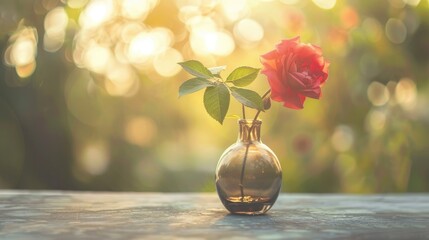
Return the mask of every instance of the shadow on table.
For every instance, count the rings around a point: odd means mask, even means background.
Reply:
[[[276,224],[275,218],[268,214],[251,216],[243,215],[228,214],[218,219],[218,220],[213,223],[213,227],[221,229],[235,229],[240,230],[261,229],[272,229]]]

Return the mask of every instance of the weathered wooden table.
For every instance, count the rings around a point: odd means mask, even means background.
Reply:
[[[429,194],[383,195],[325,195],[303,194],[282,194],[273,208],[264,216],[242,216],[230,215],[223,207],[215,194],[182,193],[178,194],[162,193],[117,193],[30,191],[4,191],[0,192],[0,239],[157,239],[333,239],[429,239]]]

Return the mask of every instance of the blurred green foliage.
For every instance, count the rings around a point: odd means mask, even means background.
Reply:
[[[260,116],[263,121],[262,140],[275,151],[283,167],[283,192],[339,192],[356,193],[429,191],[429,0],[335,1],[286,0],[280,1],[224,1],[144,0],[133,6],[133,1],[61,0],[0,0],[0,50],[2,61],[0,69],[0,188],[136,191],[214,191],[213,175],[217,161],[224,149],[235,141],[238,128],[236,118],[226,119],[223,126],[211,119],[204,110],[201,93],[178,98],[178,86],[189,77],[177,69],[176,60],[197,59],[210,66],[227,65],[228,72],[238,66],[260,67],[259,56],[271,49],[282,39],[301,35],[301,41],[316,44],[322,48],[326,59],[332,63],[321,101],[307,100],[303,111],[287,109],[274,102],[270,110]],[[261,94],[268,88],[265,77],[260,76],[251,88]],[[229,114],[241,114],[240,106],[232,104]]]

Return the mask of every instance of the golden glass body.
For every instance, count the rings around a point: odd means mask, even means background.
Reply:
[[[239,134],[237,142],[225,150],[218,163],[215,176],[217,193],[225,208],[234,214],[258,215],[266,212],[272,207],[276,200],[281,189],[282,177],[282,171],[281,166],[274,152],[267,146],[261,142],[260,136],[261,120],[256,120],[252,126],[253,120],[239,120]]]

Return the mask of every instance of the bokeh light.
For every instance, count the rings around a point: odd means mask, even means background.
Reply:
[[[108,69],[109,63],[112,59],[112,54],[109,48],[101,46],[95,42],[90,42],[86,51],[84,57],[84,65],[90,70],[96,73],[103,73]]]
[[[192,59],[197,59],[211,69],[217,69],[224,78],[239,65],[261,68],[260,55],[272,50],[280,40],[300,36],[302,41],[320,46],[330,64],[329,75],[319,102],[308,98],[302,111],[286,109],[274,101],[270,110],[259,115],[263,121],[262,140],[275,151],[284,169],[283,192],[350,192],[357,193],[419,191],[429,191],[428,137],[429,133],[429,86],[427,82],[429,57],[429,1],[413,0],[349,1],[323,0],[216,0],[28,0],[28,5],[12,1],[0,1],[0,42],[3,64],[0,71],[0,129],[1,134],[0,187],[16,187],[18,178],[22,188],[56,188],[86,190],[156,191],[214,191],[212,175],[218,159],[223,150],[235,141],[237,129],[235,116],[241,115],[241,105],[232,100],[227,119],[221,127],[205,112],[202,100],[203,91],[178,99],[178,88],[190,76],[176,63]],[[268,84],[263,74],[249,87],[261,94],[267,90]],[[254,111],[246,111],[247,117],[253,117]]]
[[[156,56],[153,62],[154,68],[160,75],[166,77],[170,77],[174,76],[179,73],[181,69],[179,65],[176,63],[181,62],[184,60],[182,55],[178,50],[171,48],[164,51]]]
[[[257,43],[263,39],[264,35],[264,30],[260,24],[256,21],[252,19],[248,18],[245,18],[236,23],[234,27],[234,35],[239,42],[241,43],[240,46],[243,47],[251,46]]]
[[[10,66],[15,67],[17,75],[22,78],[26,78],[33,74],[36,67],[36,63],[35,59],[37,55],[37,45],[38,41],[37,34],[37,29],[30,27],[24,27],[20,30],[19,30],[10,38],[11,42],[9,46],[5,51],[4,60],[5,63]]]
[[[404,42],[406,38],[407,34],[407,29],[405,25],[402,21],[398,19],[390,18],[387,22],[385,28],[385,32],[388,39],[392,42],[396,44],[399,44]]]
[[[395,98],[398,103],[405,109],[407,110],[411,110],[416,106],[417,102],[417,89],[415,84],[411,79],[407,78],[404,78],[400,80],[396,86],[395,91]]]
[[[157,55],[167,50],[173,41],[173,35],[169,29],[163,28],[156,28],[147,32],[142,32],[136,35],[130,42],[127,54],[130,62],[139,64],[147,62]]]
[[[287,4],[291,5],[296,4],[300,2],[300,0],[281,0],[281,2]]]
[[[102,143],[91,143],[84,147],[83,152],[82,150],[81,155],[78,159],[78,164],[80,168],[88,174],[97,176],[103,173],[107,170],[110,159],[107,146]]]
[[[114,17],[115,13],[114,8],[115,10],[115,4],[114,0],[91,0],[85,8],[81,14],[79,18],[79,23],[82,28],[86,29],[95,28],[108,21]]]
[[[73,9],[78,9],[84,7],[88,2],[88,0],[68,0],[67,2],[67,6],[68,6]]]
[[[244,17],[248,14],[249,10],[250,10],[246,0],[237,0],[233,1],[225,0],[220,0],[220,5],[222,9],[224,16],[225,14],[226,19],[232,22]]]
[[[49,12],[46,16],[44,23],[45,33],[43,42],[44,44],[44,49],[49,52],[54,52],[60,49],[64,43],[65,40],[66,28],[68,24],[68,17],[63,7],[57,7]]]
[[[415,6],[419,5],[420,1],[421,0],[403,0],[405,3],[411,6],[417,7]]]
[[[122,3],[122,15],[128,18],[133,19],[144,19],[153,7],[157,5],[157,1],[151,0],[123,0]]]
[[[368,98],[373,105],[376,106],[380,106],[384,105],[389,101],[390,97],[389,91],[388,90],[386,86],[378,82],[372,82],[368,87],[367,92]]]
[[[330,9],[334,8],[335,4],[336,4],[336,0],[313,0],[314,3],[319,7],[323,9]]]
[[[366,130],[370,133],[378,133],[383,130],[386,124],[387,116],[386,112],[384,110],[378,109],[372,109],[368,114],[366,118],[366,126],[365,124]]]
[[[132,96],[136,93],[139,88],[139,81],[138,77],[134,71],[132,70],[131,66],[127,65],[115,64],[115,67],[111,67],[107,70],[106,75],[107,80],[105,82],[105,87],[108,93],[113,96]]]
[[[126,140],[133,144],[138,145],[144,147],[150,145],[152,145],[153,141],[156,136],[157,132],[157,128],[156,124],[152,119],[145,117],[137,117],[129,120],[126,124],[124,133]]]
[[[383,29],[380,23],[377,19],[371,18],[365,18],[365,19],[362,23],[362,25],[363,29],[370,40],[375,41],[379,41],[381,38],[383,33]]]
[[[331,140],[332,145],[336,151],[340,152],[344,152],[350,150],[350,149],[353,145],[354,141],[354,134],[352,128],[346,125],[340,125],[335,128],[335,129],[332,135]]]

